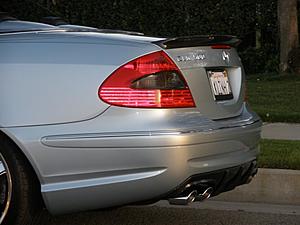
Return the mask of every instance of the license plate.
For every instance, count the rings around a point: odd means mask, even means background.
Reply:
[[[220,100],[228,100],[233,98],[232,89],[231,91],[230,83],[228,77],[227,71],[225,70],[221,71],[207,71],[209,78],[211,87],[215,100],[219,101]]]

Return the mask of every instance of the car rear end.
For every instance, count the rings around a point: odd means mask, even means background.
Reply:
[[[178,185],[161,196],[170,200],[171,204],[185,204],[196,199],[207,191],[211,192],[206,197],[230,190],[239,185],[248,183],[257,172],[256,157],[258,153],[258,144],[260,137],[261,122],[257,115],[251,111],[245,102],[245,76],[242,64],[235,48],[239,41],[235,37],[227,36],[198,36],[160,41],[156,42],[163,50],[142,56],[120,67],[106,79],[99,89],[99,98],[113,106],[109,110],[115,110],[127,114],[124,112],[138,113],[128,121],[134,121],[132,127],[136,130],[149,130],[148,137],[133,138],[132,142],[140,143],[137,146],[152,147],[159,148],[161,153],[156,155],[162,162],[158,164],[160,168],[166,168],[164,182],[170,181],[176,177]],[[148,123],[149,117],[153,120],[152,124]],[[167,162],[171,163],[166,166],[162,166]],[[144,124],[140,128],[137,124]]]
[[[178,197],[186,197],[192,193],[194,200],[206,191],[212,196],[248,182],[255,174],[261,125],[259,117],[251,111],[245,102],[245,73],[235,48],[237,41],[232,37],[214,36],[174,39],[157,39],[127,35],[110,35],[61,32],[57,34],[39,34],[37,45],[34,40],[25,45],[28,37],[21,39],[20,49],[31,49],[31,57],[23,61],[23,50],[17,53],[18,62],[13,69],[29,76],[23,81],[14,84],[21,89],[26,88],[22,96],[18,95],[15,99],[31,97],[31,107],[12,111],[1,116],[11,122],[3,125],[2,130],[18,144],[30,161],[38,176],[41,183],[41,189],[47,208],[54,214],[107,207],[159,199],[170,199],[171,203],[178,202]],[[36,56],[38,61],[38,67],[33,67],[31,61]],[[45,79],[36,74],[36,70],[44,72]],[[5,80],[7,84],[15,78],[13,74]],[[3,67],[5,71],[10,71],[11,62]],[[41,101],[46,96],[51,96],[51,101]],[[23,112],[22,122],[16,112]],[[47,81],[47,89],[43,88],[43,81]],[[39,57],[46,50],[47,57]],[[33,116],[33,108],[40,113]],[[12,43],[10,49],[14,49],[17,43]],[[9,56],[1,60],[10,61]]]

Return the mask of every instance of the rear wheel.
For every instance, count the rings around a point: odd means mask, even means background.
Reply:
[[[41,209],[41,205],[39,199],[38,186],[32,174],[32,170],[26,162],[16,146],[11,142],[0,137],[0,225],[25,225],[34,224],[35,220],[37,217],[39,209]]]
[[[1,153],[0,154],[0,208],[1,212],[0,223],[1,225],[8,212],[9,207],[11,202],[12,188],[12,184],[11,175],[8,167],[6,162]]]

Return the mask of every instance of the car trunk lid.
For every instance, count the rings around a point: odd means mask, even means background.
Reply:
[[[209,118],[213,120],[234,117],[240,115],[244,99],[244,73],[242,64],[235,48],[240,41],[233,36],[195,36],[197,37],[167,39],[156,44],[160,45],[175,62],[182,72],[191,90],[196,106],[200,112]]]

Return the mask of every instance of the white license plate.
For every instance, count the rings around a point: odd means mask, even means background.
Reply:
[[[215,100],[228,100],[233,98],[232,89],[231,91],[230,83],[228,77],[227,71],[225,70],[221,71],[207,71],[209,78],[211,86],[211,87]]]

